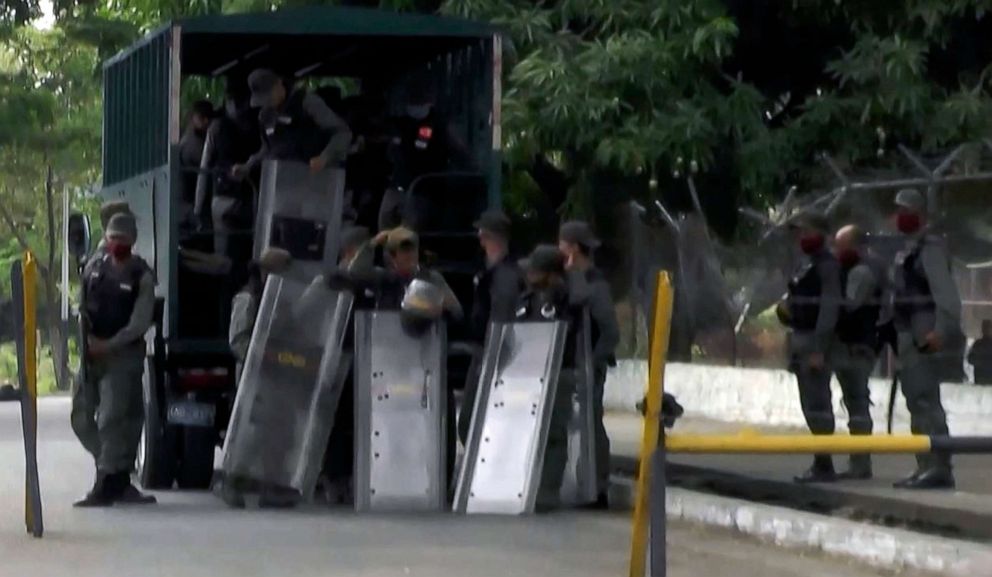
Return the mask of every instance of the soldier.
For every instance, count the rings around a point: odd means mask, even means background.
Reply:
[[[562,224],[559,233],[559,248],[564,255],[570,294],[573,302],[587,307],[590,315],[590,340],[592,348],[593,388],[597,482],[597,501],[593,504],[595,508],[608,509],[610,442],[603,422],[604,414],[603,399],[607,371],[608,367],[617,365],[614,353],[619,341],[619,329],[607,279],[594,265],[592,253],[600,244],[587,223],[580,221],[572,221]]]
[[[894,321],[898,336],[898,353],[903,391],[911,417],[911,427],[914,434],[948,435],[947,419],[940,398],[940,379],[941,355],[949,343],[960,337],[961,300],[952,276],[948,252],[943,239],[929,232],[925,225],[925,200],[917,190],[905,189],[896,195],[896,225],[907,241],[905,249],[897,255],[892,270]],[[953,488],[955,484],[949,454],[918,454],[918,469],[913,475],[894,484],[897,488],[918,489]]]
[[[853,224],[842,228],[836,233],[834,251],[840,265],[841,287],[844,299],[836,329],[836,341],[831,351],[831,362],[840,385],[849,416],[848,428],[852,435],[870,435],[873,427],[870,410],[869,378],[874,367],[879,343],[878,326],[883,295],[881,275],[885,268],[866,250],[863,233]],[[840,478],[865,480],[873,477],[870,454],[851,455],[848,469]]]
[[[287,251],[277,248],[268,248],[260,256],[259,261],[250,265],[248,282],[232,299],[232,312],[229,329],[229,342],[236,361],[236,382],[240,382],[240,377],[243,369],[266,279],[269,274],[282,272],[288,268],[292,257]]]
[[[88,262],[83,273],[81,306],[85,319],[88,357],[85,383],[76,381],[72,401],[71,423],[74,431],[84,447],[95,459],[97,471],[94,486],[85,498],[76,503],[76,507],[106,507],[116,502],[137,504],[154,503],[156,498],[141,494],[130,482],[142,427],[143,405],[142,375],[144,370],[145,347],[144,336],[153,321],[154,295],[153,272],[142,258],[131,253],[137,234],[134,217],[129,213],[118,213],[111,218],[105,232],[105,254]]]
[[[518,264],[509,257],[510,220],[500,211],[492,210],[483,213],[475,223],[481,247],[485,253],[485,269],[474,277],[474,297],[470,320],[473,343],[478,347],[474,354],[465,385],[465,392],[458,421],[458,435],[464,445],[467,438],[480,376],[481,348],[484,344],[488,327],[491,322],[510,322],[515,318],[516,305],[524,282]]]
[[[101,206],[99,214],[100,215],[101,227],[103,231],[107,230],[111,218],[117,214],[124,213],[131,213],[129,205],[126,201],[120,200],[105,201]],[[106,253],[106,238],[102,237],[99,241],[97,246],[93,254],[88,257],[91,259],[98,259],[103,257]]]
[[[571,416],[576,367],[576,346],[578,326],[581,321],[581,310],[571,302],[565,277],[565,257],[554,245],[538,245],[521,265],[525,272],[527,288],[520,298],[515,316],[519,321],[564,321],[569,323],[560,372],[555,394],[536,506],[537,512],[546,512],[558,507],[560,503],[559,495],[568,458],[568,423]]]
[[[348,126],[320,97],[304,88],[292,89],[282,77],[267,69],[258,69],[249,74],[248,81],[251,92],[250,104],[254,108],[261,108],[259,117],[262,133],[262,147],[244,165],[236,165],[231,169],[235,176],[242,177],[252,168],[266,158],[307,162],[313,172],[318,172],[330,164],[340,164],[344,162],[350,147],[352,135]]]
[[[789,339],[790,370],[796,374],[803,413],[811,433],[818,435],[834,434],[835,426],[830,387],[831,372],[827,363],[837,321],[841,299],[839,266],[836,259],[826,248],[827,223],[825,218],[816,214],[803,214],[792,223],[793,229],[797,231],[800,248],[805,257],[795,276],[789,281],[787,298],[776,309],[780,320],[791,329]],[[837,480],[831,456],[824,454],[816,454],[811,468],[795,479],[798,483],[827,482]]]
[[[232,78],[228,80],[223,113],[211,123],[207,132],[200,164],[200,172],[197,178],[194,213],[199,223],[211,223],[214,237],[214,253],[230,257],[235,263],[235,270],[241,269],[250,257],[251,247],[250,231],[253,227],[253,191],[245,181],[232,178],[230,172],[234,166],[246,162],[259,147],[257,116],[248,107],[248,91],[243,81]],[[234,231],[243,234],[232,238]]]

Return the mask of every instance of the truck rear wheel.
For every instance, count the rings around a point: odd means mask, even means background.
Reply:
[[[177,443],[175,427],[168,426],[160,409],[159,391],[164,376],[157,368],[152,357],[146,359],[143,380],[144,414],[144,425],[138,452],[136,467],[139,484],[145,489],[171,489],[175,480]]]
[[[177,476],[177,483],[180,489],[209,489],[213,476],[214,455],[216,444],[216,433],[212,427],[189,427],[182,427],[183,449]]]

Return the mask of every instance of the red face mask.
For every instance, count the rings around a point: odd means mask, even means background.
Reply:
[[[801,250],[804,254],[811,255],[821,251],[824,245],[825,241],[823,234],[817,232],[803,233],[799,240]]]
[[[923,224],[922,217],[918,213],[906,211],[900,211],[896,217],[896,224],[899,231],[904,234],[913,234],[920,230]]]
[[[132,248],[131,245],[117,241],[109,241],[107,244],[107,250],[113,257],[119,260],[125,259],[131,256],[132,252]]]
[[[860,260],[860,254],[855,248],[846,248],[839,251],[837,255],[838,260],[844,268],[853,268]]]

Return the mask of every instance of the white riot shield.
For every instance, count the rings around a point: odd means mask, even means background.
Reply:
[[[307,281],[324,272],[336,263],[338,258],[345,173],[341,168],[329,168],[314,174],[306,163],[287,161],[265,161],[262,170],[254,249],[254,255],[257,259],[266,248],[277,247],[287,250],[293,257],[292,265],[286,275]]]
[[[488,332],[480,379],[465,456],[459,477],[455,500],[456,509],[463,513],[522,514],[533,512],[541,480],[544,457],[566,337],[567,323],[563,322],[492,323]]]
[[[446,343],[444,322],[435,322],[421,335],[411,335],[403,328],[399,311],[361,311],[356,314],[355,325],[355,406],[356,414],[355,469],[355,507],[359,511],[439,511],[444,509],[447,500],[446,477],[446,412],[447,406],[445,369]]]
[[[578,340],[576,365],[578,369],[572,404],[572,413],[568,426],[568,458],[560,494],[561,503],[568,505],[583,505],[595,502],[597,498],[597,470],[595,436],[594,391],[595,384],[592,361],[591,324],[588,310],[584,309]]]
[[[266,283],[227,434],[222,468],[226,476],[244,478],[281,487],[294,489],[307,499],[311,497],[319,474],[343,385],[341,376],[342,346],[353,300],[350,293],[333,291],[319,281],[309,285],[300,281],[271,274]]]

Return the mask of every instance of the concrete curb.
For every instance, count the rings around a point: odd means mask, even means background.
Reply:
[[[742,368],[696,364],[672,363],[666,367],[666,390],[676,395],[690,417],[694,416],[723,421],[762,426],[805,427],[794,376],[783,370]],[[992,387],[944,383],[941,390],[943,403],[947,412],[950,431],[954,435],[992,435]],[[631,412],[644,393],[647,379],[647,361],[623,360],[608,373],[604,402],[608,410]],[[875,422],[875,432],[884,432],[890,382],[874,378],[871,383],[872,415]],[[847,411],[842,405],[839,384],[832,383],[834,407],[839,431],[846,431]],[[909,414],[901,397],[896,404],[894,431],[906,433],[909,429]]]
[[[876,568],[897,572],[911,570],[931,572],[952,577],[975,577],[988,574],[992,565],[992,548],[978,544],[811,513],[675,488],[668,488],[666,501],[668,518],[724,528],[766,541],[780,547],[818,551],[851,559]],[[628,506],[632,501],[633,481],[614,479],[613,496]]]

